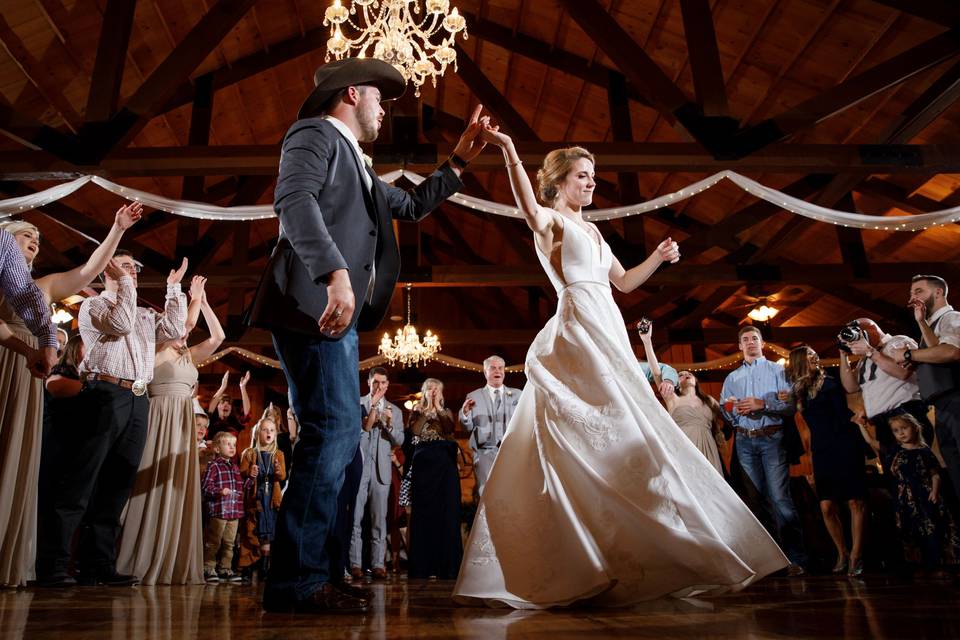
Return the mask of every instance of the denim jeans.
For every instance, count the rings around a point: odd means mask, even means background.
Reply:
[[[283,604],[306,599],[326,582],[341,580],[341,575],[331,575],[331,562],[326,542],[336,519],[338,494],[343,483],[345,469],[358,449],[361,421],[358,340],[356,329],[350,329],[340,340],[334,340],[281,331],[273,331],[273,342],[288,383],[292,405],[299,422],[299,438],[294,451],[291,473],[278,517],[275,540],[272,545],[272,562],[264,593],[264,601]]]
[[[759,493],[767,502],[777,525],[780,541],[785,553],[792,563],[804,565],[807,559],[804,549],[801,522],[790,494],[789,481],[789,466],[785,449],[783,443],[784,433],[782,429],[771,435],[750,438],[737,434],[735,444],[741,466]]]

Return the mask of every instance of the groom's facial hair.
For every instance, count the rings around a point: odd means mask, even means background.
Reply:
[[[363,136],[360,141],[363,142],[371,142],[375,141],[379,133],[378,119],[380,108],[379,102],[372,100],[368,100],[367,95],[375,89],[363,85],[359,90],[361,97],[356,113],[357,122],[360,127]]]

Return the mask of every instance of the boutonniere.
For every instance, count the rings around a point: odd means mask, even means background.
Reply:
[[[507,397],[512,397],[513,395],[513,391],[511,390],[506,390],[506,392],[505,392]]]
[[[364,153],[363,152],[362,156],[365,163],[368,167],[373,168],[373,161],[372,157]]]

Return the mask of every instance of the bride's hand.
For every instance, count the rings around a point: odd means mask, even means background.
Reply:
[[[679,262],[680,254],[678,243],[672,240],[672,238],[668,237],[657,246],[657,253],[663,262],[675,263]]]
[[[491,126],[487,125],[480,131],[480,139],[487,143],[493,144],[501,148],[508,146],[513,140],[505,133],[499,132],[499,126]]]

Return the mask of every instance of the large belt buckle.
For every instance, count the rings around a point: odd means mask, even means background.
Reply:
[[[147,385],[144,381],[140,380],[135,380],[132,385],[131,389],[132,393],[136,396],[142,396],[146,393],[147,389]]]

